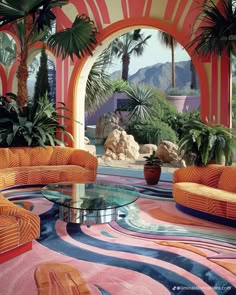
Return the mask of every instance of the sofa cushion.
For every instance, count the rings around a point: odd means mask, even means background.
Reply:
[[[224,169],[219,180],[218,187],[219,189],[224,190],[230,192],[232,192],[236,193],[236,166],[226,166],[228,167],[224,167]]]
[[[202,167],[201,174],[201,184],[211,187],[217,188],[220,177],[225,167],[226,166],[213,164],[214,165],[210,165]]]
[[[188,194],[199,196],[204,196],[204,198],[210,198],[215,200],[219,200],[231,202],[236,203],[236,194],[231,192],[225,191],[222,190],[217,188],[213,188],[208,186],[196,183],[185,182],[179,183],[174,184],[174,189],[181,191],[181,193],[185,192]]]
[[[39,184],[45,184],[59,182],[71,182],[75,181],[80,182],[92,182],[96,179],[96,174],[92,171],[76,165],[58,165],[54,166],[40,166],[22,167],[8,168],[4,169],[0,169],[0,187],[7,187],[16,185]]]
[[[203,167],[195,166],[191,166],[179,169],[174,172],[174,183],[179,182],[185,182],[200,183],[208,186],[217,188],[218,186],[218,182],[222,172],[225,166],[221,165],[211,164],[213,165],[201,166]]]
[[[236,219],[236,194],[229,192],[195,183],[186,183],[178,183],[174,184],[173,189],[173,193],[175,201],[182,206],[203,212],[222,217],[232,219]]]

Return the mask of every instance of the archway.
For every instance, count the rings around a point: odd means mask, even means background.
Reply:
[[[82,61],[78,61],[75,65],[72,74],[69,86],[69,98],[73,97],[73,100],[68,101],[70,107],[75,115],[75,119],[81,122],[84,122],[84,102],[86,82],[91,68],[98,55],[108,46],[110,42],[119,36],[131,30],[142,28],[153,28],[162,30],[170,34],[183,46],[188,43],[188,39],[172,25],[164,21],[150,18],[136,18],[134,19],[122,20],[107,27],[101,34],[98,41],[99,44],[94,51],[93,57],[85,57]],[[196,56],[192,56],[192,60],[195,66],[198,75],[201,92],[201,114],[203,121],[208,113],[208,101],[203,98],[208,96],[209,82],[205,71],[204,64],[199,62]],[[70,128],[75,139],[74,146],[83,148],[84,129],[84,125],[75,124]],[[191,52],[187,53],[191,56]]]

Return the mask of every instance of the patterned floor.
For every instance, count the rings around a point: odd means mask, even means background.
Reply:
[[[34,242],[33,250],[2,264],[0,275],[0,295],[13,295],[38,294],[38,287],[45,286],[45,280],[49,280],[48,289],[48,294],[65,294],[144,295],[156,294],[161,295],[174,294],[178,295],[205,294],[224,294],[231,295],[236,294],[236,229],[206,221],[186,215],[175,208],[175,203],[171,197],[171,184],[164,181],[157,186],[147,187],[142,179],[115,176],[99,175],[99,179],[136,186],[142,194],[136,202],[123,209],[126,217],[116,222],[88,227],[83,225],[67,224],[56,219],[57,208],[41,196],[40,187],[10,189],[3,194],[8,198],[41,216],[41,236],[39,240]],[[80,285],[80,291],[75,287]]]

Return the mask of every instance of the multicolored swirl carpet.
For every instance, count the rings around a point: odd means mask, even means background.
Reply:
[[[41,219],[41,237],[32,244],[34,249],[4,263],[0,267],[0,295],[33,295],[40,294],[67,295],[71,294],[134,295],[165,295],[170,294],[177,295],[202,294],[213,295],[217,294],[231,295],[236,294],[236,229],[195,218],[178,211],[175,207],[175,203],[171,197],[171,183],[161,181],[158,186],[147,187],[142,179],[126,177],[99,175],[99,179],[137,186],[141,193],[141,197],[134,203],[125,208],[126,217],[115,222],[88,227],[83,225],[62,222],[55,217],[57,208],[41,196],[41,186],[13,188],[4,192],[4,196],[39,215]]]

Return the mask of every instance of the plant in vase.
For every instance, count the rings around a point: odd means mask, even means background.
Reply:
[[[161,167],[163,163],[161,159],[157,157],[156,158],[156,153],[154,150],[153,153],[149,156],[145,156],[144,173],[144,177],[148,185],[154,185],[158,184],[160,178],[161,172]]]

